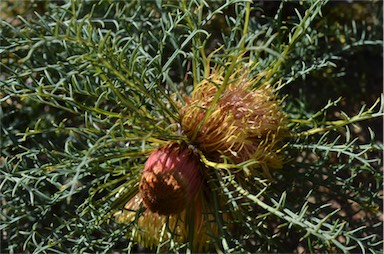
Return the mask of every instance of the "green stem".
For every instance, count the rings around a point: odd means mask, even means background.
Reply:
[[[193,58],[192,63],[193,83],[194,87],[196,87],[199,79],[198,80],[197,73],[197,69],[199,57],[200,57],[202,58],[202,62],[205,63],[207,58],[205,52],[205,50],[201,41],[200,37],[198,37],[193,40],[194,44],[196,44],[193,48],[194,53],[193,51],[194,60]],[[197,30],[198,29],[194,24],[190,16],[191,15],[185,15],[187,23],[191,31]],[[185,0],[181,0],[182,10],[185,14],[189,11]],[[198,24],[200,24],[202,15],[203,6],[202,3],[199,7],[198,20]],[[199,55],[198,51],[195,51],[196,48],[199,48],[200,56]],[[204,65],[204,69],[209,68],[209,66]]]
[[[285,48],[281,55],[283,57],[281,57],[277,59],[275,64],[273,64],[273,68],[272,69],[266,77],[266,80],[269,80],[277,71],[281,66],[282,64],[286,59],[288,55],[300,37],[304,35],[305,32],[309,26],[311,22],[308,22],[308,20],[312,21],[317,14],[319,13],[320,9],[319,4],[327,2],[328,1],[321,0],[317,0],[306,12],[306,14],[302,20],[301,20],[300,24],[295,27],[295,30],[291,38],[289,43]],[[315,11],[313,10],[317,8]],[[273,83],[275,82],[270,82]]]
[[[345,223],[338,224],[339,229],[335,232],[322,230],[321,227],[330,216],[339,211],[338,209],[334,211],[324,218],[317,224],[313,224],[312,222],[305,220],[301,214],[298,215],[293,213],[288,214],[278,210],[270,206],[259,199],[259,195],[255,195],[251,194],[246,190],[232,181],[236,189],[241,195],[246,197],[251,200],[264,209],[270,213],[288,222],[293,225],[297,226],[307,231],[306,238],[309,234],[320,238],[325,240],[328,244],[332,243],[338,246],[344,246],[336,238],[344,227]],[[261,190],[260,194],[265,191],[267,187],[265,189]]]
[[[382,110],[384,106],[382,99],[383,98],[378,98],[371,108],[364,112],[361,109],[361,113],[350,118],[343,120],[327,121],[318,123],[319,125],[323,124],[328,126],[314,128],[297,134],[297,136],[308,136],[313,135],[318,133],[322,133],[331,130],[344,127],[344,126],[358,122],[367,120],[379,117],[383,117],[384,113]],[[301,124],[313,124],[314,122],[315,121],[300,119],[291,119],[291,122],[293,122]],[[374,109],[381,101],[381,105],[379,111],[375,113],[372,113]]]
[[[240,49],[244,50],[245,46],[245,40],[248,30],[250,14],[250,10],[251,10],[250,6],[250,2],[247,2],[246,5],[245,19],[243,31],[243,37],[241,42],[241,46]]]

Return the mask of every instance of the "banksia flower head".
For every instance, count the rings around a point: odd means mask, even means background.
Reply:
[[[218,234],[219,230],[218,226],[213,222],[212,208],[205,198],[203,187],[203,179],[200,169],[201,165],[198,155],[190,148],[185,144],[172,143],[156,149],[151,153],[145,165],[139,187],[139,192],[125,204],[124,208],[115,214],[117,221],[124,223],[130,223],[135,222],[138,229],[131,232],[130,237],[138,242],[143,246],[149,248],[153,248],[165,241],[172,240],[176,243],[182,244],[193,239],[190,243],[192,248],[196,251],[201,251],[207,249],[212,243],[211,237]],[[170,234],[163,234],[166,228]],[[142,205],[147,209],[141,210]]]
[[[230,159],[235,163],[240,163],[254,158],[263,169],[265,174],[269,176],[269,168],[281,168],[282,160],[276,151],[277,145],[284,135],[284,131],[286,123],[286,117],[281,111],[281,106],[274,93],[271,85],[265,82],[254,88],[262,79],[262,75],[254,78],[249,78],[249,71],[242,67],[233,72],[225,85],[225,67],[214,67],[209,76],[196,86],[190,98],[186,98],[186,104],[180,110],[181,127],[187,137],[208,157],[221,161],[223,155]]]
[[[159,148],[152,152],[146,163],[140,183],[140,192],[145,205],[150,211],[163,215],[177,214],[184,210],[187,204],[193,200],[200,189],[202,182],[202,177],[200,171],[200,162],[198,156],[189,148],[185,145],[181,145],[173,143]]]
[[[130,223],[135,222],[138,229],[131,232],[129,237],[133,239],[145,247],[151,249],[158,246],[163,242],[170,240],[182,244],[190,240],[191,235],[194,242],[191,243],[194,250],[200,252],[206,249],[210,246],[212,235],[217,234],[219,229],[215,224],[210,222],[214,219],[212,215],[208,216],[209,218],[203,215],[203,197],[200,192],[195,203],[189,205],[185,210],[178,214],[162,215],[153,212],[147,209],[143,212],[140,212],[140,207],[143,200],[139,193],[128,202],[126,204],[123,210],[115,214],[117,221],[124,223]],[[169,234],[164,234],[164,229],[166,228]]]

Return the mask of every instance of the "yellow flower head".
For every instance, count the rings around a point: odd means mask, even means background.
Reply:
[[[240,163],[252,159],[256,159],[263,168],[282,168],[282,159],[276,151],[279,142],[285,134],[286,117],[281,111],[281,104],[277,99],[272,86],[265,82],[254,88],[262,79],[262,75],[249,79],[249,71],[239,67],[229,78],[228,84],[224,84],[225,77],[224,73],[225,67],[217,67],[212,70],[210,75],[196,86],[190,98],[186,98],[186,104],[181,107],[180,112],[181,127],[187,137],[202,151],[208,156],[216,160],[222,160],[223,155],[230,159],[235,163]]]
[[[186,209],[177,214],[167,215],[161,215],[152,212],[148,209],[141,213],[139,212],[143,199],[139,193],[126,203],[123,210],[115,214],[117,221],[124,223],[135,223],[136,226],[129,237],[145,247],[152,249],[169,240],[173,240],[175,243],[182,244],[187,242],[193,238],[192,247],[194,251],[200,252],[208,249],[211,243],[212,236],[217,235],[219,230],[216,224],[212,222],[214,218],[212,214],[206,214],[206,209],[211,209],[208,207],[204,207],[204,198],[201,192],[193,203],[188,205]]]

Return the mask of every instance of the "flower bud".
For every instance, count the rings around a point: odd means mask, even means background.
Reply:
[[[198,156],[189,148],[185,145],[181,145],[176,143],[173,143],[156,149],[152,152],[145,165],[141,181],[139,186],[141,195],[145,206],[152,212],[162,215],[167,215],[176,214],[182,212],[188,204],[194,199],[202,184],[202,178],[199,166],[200,162]]]

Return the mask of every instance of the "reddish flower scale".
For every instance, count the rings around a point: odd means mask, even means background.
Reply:
[[[181,145],[177,143],[172,143],[159,148],[153,151],[145,164],[144,170],[140,184],[140,191],[144,204],[150,211],[163,215],[177,214],[183,211],[186,207],[196,196],[202,184],[202,177],[200,172],[199,159],[192,150],[185,145]]]

